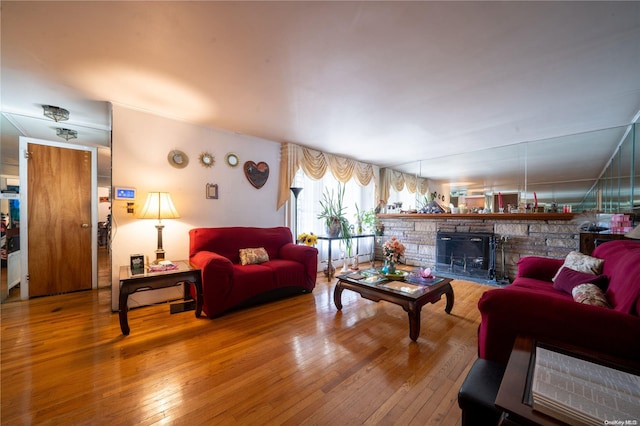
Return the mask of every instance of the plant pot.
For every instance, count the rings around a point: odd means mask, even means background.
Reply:
[[[328,236],[333,238],[338,237],[340,234],[341,228],[341,224],[339,219],[337,218],[332,218],[328,227],[327,232]]]

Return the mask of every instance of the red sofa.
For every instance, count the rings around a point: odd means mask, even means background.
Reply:
[[[254,304],[293,294],[308,293],[314,289],[316,281],[318,252],[316,248],[294,244],[290,229],[285,227],[264,228],[248,227],[225,227],[221,228],[197,228],[189,231],[190,245],[189,258],[192,265],[202,270],[203,298],[203,310],[208,317],[212,318],[232,309]],[[268,261],[257,264],[240,265],[240,249],[265,248],[268,255]]]
[[[516,335],[521,334],[575,345],[625,359],[640,360],[640,242],[631,240],[621,240],[603,243],[595,249],[592,256],[604,259],[602,274],[607,276],[609,282],[605,294],[612,309],[582,304],[574,301],[571,294],[554,289],[552,279],[565,260],[531,256],[522,258],[518,264],[518,274],[513,283],[503,288],[490,290],[481,295],[478,305],[481,315],[478,338],[478,357],[503,364],[507,363]]]

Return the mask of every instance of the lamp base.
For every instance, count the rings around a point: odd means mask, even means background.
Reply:
[[[155,251],[156,257],[154,264],[158,264],[161,261],[165,260],[165,252],[163,249],[159,249]]]
[[[162,231],[164,227],[164,225],[160,222],[155,226],[157,230],[157,250],[155,250],[156,258],[154,264],[158,264],[161,261],[165,259],[165,250],[163,249],[162,236]]]

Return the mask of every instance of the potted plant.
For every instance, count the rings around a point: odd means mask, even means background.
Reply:
[[[340,236],[345,243],[347,249],[351,248],[351,235],[349,222],[345,215],[345,208],[343,202],[345,189],[344,185],[339,184],[337,194],[332,189],[330,192],[325,189],[322,199],[320,201],[321,211],[316,218],[324,220],[326,229],[329,236],[334,238]]]
[[[379,223],[375,209],[372,209],[364,211],[360,211],[358,205],[355,205],[356,211],[357,229],[357,233],[361,234],[365,232],[375,232],[378,227]]]
[[[363,214],[362,221],[363,225],[368,232],[375,232],[379,224],[378,218],[374,209],[367,210]]]

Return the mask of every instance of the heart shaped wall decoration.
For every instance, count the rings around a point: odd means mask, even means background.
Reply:
[[[248,161],[244,163],[244,171],[246,176],[248,180],[255,188],[260,189],[266,182],[268,178],[269,174],[269,167],[267,163],[263,162],[256,163],[252,161]]]

